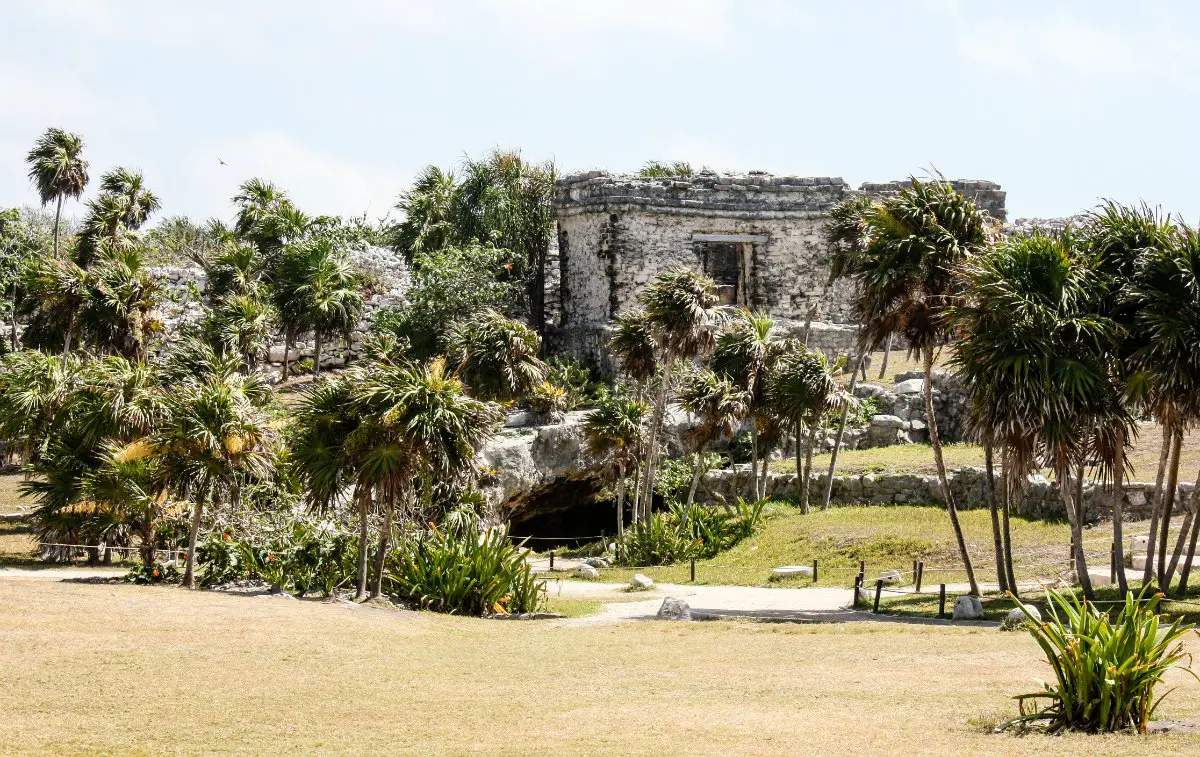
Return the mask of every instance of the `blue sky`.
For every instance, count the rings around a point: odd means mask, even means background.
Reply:
[[[0,6],[0,207],[36,202],[21,160],[36,136],[51,124],[84,134],[94,177],[111,165],[139,166],[163,199],[165,214],[229,216],[229,198],[241,180],[258,174],[282,184],[307,212],[383,215],[422,164],[447,164],[495,146],[521,148],[528,158],[553,158],[562,170],[633,170],[649,159],[686,160],[697,166],[845,178],[850,183],[898,178],[934,167],[950,177],[995,179],[1008,190],[1011,216],[1065,215],[1091,206],[1101,197],[1148,201],[1193,220],[1200,218],[1200,160],[1196,148],[1200,47],[1194,44],[1200,4],[1139,2],[791,2],[783,0],[447,0],[423,3],[379,0],[214,2],[28,1]]]

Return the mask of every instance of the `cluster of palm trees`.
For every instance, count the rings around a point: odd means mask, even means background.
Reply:
[[[1084,548],[1083,482],[1089,478],[1109,487],[1120,590],[1129,588],[1122,557],[1122,480],[1129,468],[1128,453],[1137,438],[1140,418],[1154,418],[1164,430],[1164,441],[1150,529],[1151,553],[1141,580],[1167,589],[1182,558],[1180,590],[1185,591],[1196,542],[1198,519],[1187,517],[1170,551],[1168,534],[1174,509],[1182,434],[1198,420],[1200,367],[1200,236],[1180,220],[1165,218],[1150,208],[1103,203],[1079,229],[1007,237],[969,200],[942,179],[913,183],[893,196],[880,199],[854,198],[836,208],[826,233],[834,250],[834,275],[855,281],[862,355],[895,337],[924,361],[927,422],[941,486],[973,592],[979,590],[949,487],[932,401],[932,368],[936,352],[946,345],[969,393],[972,434],[984,445],[990,482],[998,580],[1002,589],[1017,591],[1008,529],[1009,507],[1029,474],[1047,467],[1054,472],[1072,530],[1076,573],[1084,593],[1093,597]],[[1003,475],[995,481],[993,464],[998,454]]]
[[[650,515],[665,415],[675,401],[700,421],[687,437],[696,467],[685,505],[689,514],[700,482],[703,455],[713,443],[730,440],[743,423],[749,426],[751,442],[751,494],[757,501],[764,497],[767,468],[765,456],[788,433],[793,433],[803,508],[809,508],[807,481],[814,448],[821,442],[830,413],[853,402],[834,377],[842,365],[808,349],[803,341],[780,337],[773,320],[762,314],[719,306],[713,281],[702,275],[679,268],[661,273],[639,296],[640,308],[619,315],[609,347],[619,357],[626,385],[603,399],[585,420],[590,451],[611,461],[617,484],[618,534],[624,534],[626,479],[633,474],[632,520],[636,522]]]

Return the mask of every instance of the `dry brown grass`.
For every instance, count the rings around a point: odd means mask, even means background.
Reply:
[[[1014,713],[1010,695],[1032,689],[1031,678],[1048,673],[1030,637],[987,629],[879,625],[809,626],[714,623],[566,627],[552,623],[506,623],[275,599],[254,599],[165,588],[7,581],[0,583],[0,659],[4,660],[4,685],[0,687],[0,749],[16,753],[261,753],[754,754],[1108,754],[1181,753],[1200,749],[1199,737],[1016,737],[987,733],[974,722]],[[1195,683],[1167,700],[1162,716],[1199,717]]]

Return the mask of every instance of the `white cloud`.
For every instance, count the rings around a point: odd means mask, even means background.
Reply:
[[[228,205],[213,207],[214,198],[221,198],[226,204],[242,182],[253,177],[266,178],[286,190],[300,208],[311,214],[358,215],[367,212],[371,218],[386,215],[402,187],[400,178],[363,164],[321,152],[312,146],[281,132],[262,132],[256,134],[201,143],[190,151],[182,167],[182,179],[196,206],[210,207],[215,215],[228,216]]]

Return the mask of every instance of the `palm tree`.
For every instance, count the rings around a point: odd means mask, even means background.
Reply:
[[[268,417],[263,408],[263,397],[270,393],[258,377],[240,374],[238,359],[224,361],[216,359],[202,371],[173,384],[167,396],[167,417],[161,428],[151,435],[149,443],[162,455],[161,474],[164,487],[174,491],[178,499],[192,502],[193,512],[189,531],[184,583],[187,588],[195,588],[194,566],[196,542],[205,506],[218,507],[228,502],[245,482],[267,477],[272,467],[274,434]]]
[[[233,198],[233,203],[237,209],[233,230],[236,235],[251,242],[264,252],[268,252],[278,247],[280,240],[267,229],[271,222],[271,218],[287,208],[291,208],[291,202],[286,193],[273,183],[259,178],[252,178],[243,183]]]
[[[652,506],[659,440],[671,391],[671,377],[675,363],[682,359],[693,359],[708,351],[714,342],[714,330],[719,324],[723,311],[719,308],[714,283],[709,277],[681,268],[673,268],[659,275],[638,297],[647,319],[654,342],[657,359],[662,368],[659,386],[650,427],[642,496],[642,507],[648,514]]]
[[[358,285],[358,276],[346,253],[328,236],[320,236],[286,247],[279,259],[273,294],[273,299],[285,332],[285,351],[290,351],[291,340],[301,331],[310,330],[314,333],[314,372],[319,375],[323,340],[334,333],[349,334],[360,318],[364,309],[364,300]],[[285,354],[284,379],[287,374],[287,358]]]
[[[540,340],[534,330],[489,309],[452,327],[448,339],[447,360],[476,396],[502,402],[511,402],[525,395],[545,380],[547,368],[538,356],[540,352]]]
[[[857,217],[866,230],[844,247],[848,252],[837,257],[835,273],[851,279],[859,290],[853,307],[860,323],[858,348],[861,356],[881,346],[892,333],[905,339],[912,354],[921,356],[925,375],[924,394],[927,426],[941,488],[973,595],[979,592],[946,472],[945,462],[932,399],[932,371],[935,354],[953,336],[944,316],[960,292],[955,272],[964,261],[986,247],[989,241],[985,214],[943,179],[923,183],[914,178],[910,186],[862,211]]]
[[[637,386],[637,396],[640,400],[645,387],[655,376],[658,369],[652,325],[645,312],[641,310],[626,311],[617,316],[613,325],[613,332],[608,344],[609,350],[619,359],[621,372]]]
[[[619,393],[605,395],[584,418],[584,424],[587,447],[590,454],[609,459],[616,472],[617,486],[617,501],[616,505],[618,542],[624,542],[624,519],[627,476],[631,467],[636,465],[645,440],[648,409],[644,403]]]
[[[746,393],[750,420],[752,481],[754,499],[761,500],[764,496],[764,479],[759,479],[758,468],[761,453],[767,452],[759,449],[759,429],[768,421],[766,390],[769,371],[780,352],[781,343],[775,338],[774,321],[766,315],[742,310],[717,336],[711,359],[713,371],[727,377]],[[767,463],[763,460],[764,474]]]
[[[27,155],[26,161],[30,168],[28,176],[35,185],[43,206],[55,200],[56,204],[54,230],[54,256],[58,258],[62,203],[64,198],[79,198],[88,182],[88,163],[82,156],[84,141],[79,135],[51,127],[41,136]]]
[[[455,230],[453,222],[454,203],[457,186],[453,173],[443,171],[435,165],[429,165],[422,170],[411,189],[402,194],[395,207],[404,214],[404,218],[393,230],[392,245],[411,263],[418,253],[439,250],[451,244],[455,239]]]
[[[1165,476],[1177,481],[1178,464],[1170,456],[1176,442],[1180,439],[1182,419],[1173,392],[1160,385],[1151,397],[1149,382],[1143,380],[1142,369],[1146,367],[1146,355],[1135,361],[1135,355],[1152,336],[1138,316],[1143,304],[1138,295],[1141,261],[1147,257],[1159,257],[1178,245],[1178,231],[1170,221],[1149,206],[1128,207],[1106,200],[1090,216],[1078,235],[1078,246],[1096,261],[1097,271],[1113,295],[1099,304],[1100,311],[1115,322],[1120,329],[1116,346],[1115,379],[1122,385],[1127,402],[1144,412],[1152,413],[1162,428],[1164,441],[1151,519],[1149,543],[1153,546],[1157,541],[1160,516],[1174,496],[1174,483],[1167,492],[1163,485]],[[1106,456],[1108,464],[1113,467],[1113,522],[1118,581],[1123,592],[1129,589],[1123,560],[1123,519],[1122,506],[1125,451],[1131,439],[1118,439]],[[1153,548],[1148,551],[1143,581],[1147,584],[1162,561],[1156,561]]]
[[[702,369],[688,374],[681,383],[679,394],[680,405],[701,420],[700,425],[690,431],[688,437],[694,452],[695,468],[686,501],[686,518],[690,520],[691,509],[703,470],[703,455],[713,442],[732,439],[737,426],[749,413],[749,394],[726,376],[717,374],[710,370]],[[737,490],[735,469],[735,491]]]
[[[29,261],[21,275],[21,286],[25,294],[19,305],[19,314],[29,319],[22,338],[27,346],[55,346],[61,340],[63,355],[70,353],[75,334],[80,310],[91,287],[91,278],[87,271],[71,261],[58,258],[36,257]]]
[[[150,215],[161,208],[161,202],[157,195],[146,186],[141,170],[118,167],[101,176],[100,192],[113,195],[121,199],[125,210],[120,220],[126,228],[133,230],[140,229]]]
[[[203,328],[211,342],[222,352],[229,351],[242,357],[245,372],[250,373],[255,371],[260,360],[266,357],[269,350],[275,322],[275,312],[270,304],[251,294],[232,294],[222,299],[213,307]]]
[[[96,352],[118,354],[134,360],[145,360],[148,356],[150,339],[153,334],[162,331],[162,323],[154,316],[162,295],[162,283],[149,270],[146,261],[147,248],[140,243],[125,248],[105,251],[100,265],[92,269],[87,276],[88,288],[79,316],[85,341],[89,341]]]
[[[1147,384],[1150,406],[1169,409],[1161,415],[1175,420],[1177,439],[1181,427],[1195,423],[1200,416],[1200,358],[1195,347],[1200,336],[1200,233],[1180,223],[1169,245],[1145,247],[1141,252],[1133,289],[1133,297],[1138,307],[1136,318],[1139,340],[1130,357],[1131,366]],[[1169,563],[1166,558],[1174,483],[1178,477],[1179,456],[1175,455],[1171,466],[1169,491],[1163,502],[1160,540],[1158,546],[1158,582],[1165,591],[1169,587],[1187,540],[1196,522],[1192,508],[1188,510]],[[1193,546],[1184,567],[1190,571]]]
[[[1086,594],[1092,594],[1083,547],[1082,479],[1089,460],[1098,459],[1101,478],[1112,478],[1115,466],[1097,452],[1112,449],[1116,438],[1129,438],[1136,425],[1113,366],[1120,327],[1099,312],[1103,300],[1111,295],[1093,257],[1079,254],[1071,234],[1055,239],[1037,234],[1007,241],[988,254],[975,259],[965,268],[970,297],[953,314],[967,337],[955,345],[955,364],[972,392],[972,426],[985,429],[991,440],[1004,445],[1005,503],[1027,475],[1044,464],[1054,469],[1071,527],[1078,579]],[[1116,465],[1124,466],[1123,449]]]
[[[812,460],[819,430],[830,413],[854,403],[854,398],[840,389],[834,375],[842,367],[840,362],[831,363],[824,354],[811,351],[801,345],[789,344],[787,350],[776,362],[769,375],[766,393],[772,414],[794,433],[796,465],[802,511],[807,514],[810,508],[810,481],[812,470]],[[807,440],[802,445],[802,435],[807,428]],[[802,446],[805,452],[803,465],[801,459]]]
[[[373,486],[365,481],[359,482],[360,471],[356,467],[357,461],[350,456],[347,444],[362,423],[362,417],[355,409],[357,390],[366,380],[361,374],[353,373],[349,376],[311,384],[306,387],[294,414],[289,443],[289,460],[301,483],[308,505],[319,511],[328,510],[344,497],[346,492],[353,489],[359,523],[356,601],[364,599],[367,593],[367,572],[369,525]]]
[[[444,361],[439,359],[422,366],[376,366],[362,373],[363,381],[356,391],[355,411],[362,417],[361,425],[346,437],[347,454],[356,462],[359,486],[373,486],[383,519],[370,589],[372,598],[380,594],[383,571],[397,505],[402,506],[401,520],[411,521],[421,508],[413,485],[414,477],[420,481],[423,502],[428,506],[433,482],[462,479],[473,474],[477,451],[496,431],[503,413],[497,405],[467,396],[461,381],[447,371]]]

